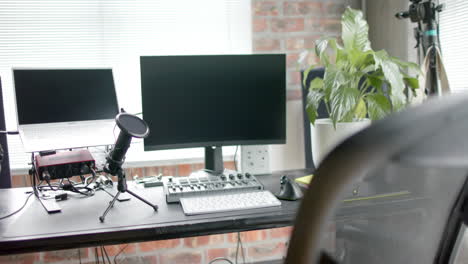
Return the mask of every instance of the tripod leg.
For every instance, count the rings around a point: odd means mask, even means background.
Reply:
[[[101,223],[104,222],[106,216],[109,211],[113,206],[118,197],[119,197],[120,193],[121,192],[116,192],[118,193],[114,196],[113,200],[109,203],[109,205],[105,211],[102,216],[99,217],[99,219]]]
[[[143,202],[149,205],[150,206],[156,211],[158,210],[158,206],[153,204],[141,197],[131,191],[127,189],[126,191],[130,194],[138,199]]]

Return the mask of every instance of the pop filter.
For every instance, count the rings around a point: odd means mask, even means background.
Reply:
[[[134,115],[124,112],[117,114],[115,119],[116,123],[121,130],[115,144],[114,148],[110,152],[107,158],[107,165],[105,169],[109,174],[115,175],[122,165],[125,159],[125,155],[131,143],[133,137],[140,138],[144,138],[148,136],[150,131],[148,126],[146,122],[140,118]]]

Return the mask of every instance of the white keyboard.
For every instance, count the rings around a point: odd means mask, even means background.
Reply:
[[[215,213],[259,208],[276,207],[281,206],[281,203],[271,192],[263,190],[264,191],[242,192],[230,194],[200,196],[190,197],[183,197],[179,199],[182,206],[183,210],[186,215],[193,215]]]

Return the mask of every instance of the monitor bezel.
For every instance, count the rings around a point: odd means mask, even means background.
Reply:
[[[140,84],[142,83],[141,78],[142,71],[141,70],[142,59],[146,57],[183,57],[192,56],[196,57],[209,56],[279,56],[283,57],[284,65],[284,85],[285,83],[284,92],[284,106],[283,112],[285,116],[284,121],[284,129],[283,133],[284,137],[279,138],[263,139],[239,140],[241,139],[227,140],[221,141],[217,140],[211,141],[202,141],[186,143],[148,145],[146,139],[143,140],[144,151],[168,150],[173,149],[195,148],[202,147],[208,147],[215,146],[219,147],[226,146],[253,145],[286,144],[287,136],[287,79],[286,58],[286,54],[282,53],[271,53],[266,54],[203,54],[181,55],[144,55],[140,56]],[[148,122],[144,117],[144,112],[142,112],[143,119]],[[142,101],[142,111],[143,109],[143,99]]]
[[[92,121],[107,120],[113,120],[116,118],[102,119],[87,120],[75,121],[56,122],[48,123],[33,123],[35,124],[23,123],[21,124],[19,121],[19,117],[17,101],[17,97],[14,73],[17,70],[110,70],[111,72],[113,83],[113,94],[116,99],[116,105],[117,109],[116,114],[120,113],[120,107],[119,98],[117,95],[117,91],[113,68],[111,67],[12,67],[11,70],[12,83],[13,95],[13,101],[16,119],[17,127],[27,125],[51,124],[62,123],[72,123]]]

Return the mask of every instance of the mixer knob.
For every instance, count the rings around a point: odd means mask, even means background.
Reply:
[[[226,175],[221,175],[221,179],[224,180],[226,180],[227,176],[226,178]]]
[[[243,175],[240,173],[238,173],[237,176],[238,179],[242,179]]]
[[[233,180],[235,177],[233,174],[229,174],[229,179]]]
[[[249,173],[245,173],[246,178],[250,178],[251,176],[251,174]]]

